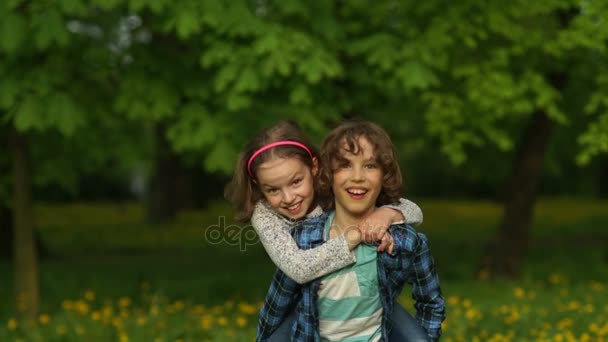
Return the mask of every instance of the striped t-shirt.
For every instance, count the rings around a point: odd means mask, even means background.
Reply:
[[[342,341],[346,342],[379,341],[381,337],[381,327],[383,310],[380,297],[377,272],[377,247],[361,244],[354,251],[357,263],[323,277],[319,288],[317,304],[319,316],[319,331],[323,341]],[[325,224],[324,237],[326,241],[329,237],[329,233],[335,212],[331,212]]]

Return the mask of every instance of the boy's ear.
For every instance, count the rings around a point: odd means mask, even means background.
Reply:
[[[312,160],[312,167],[311,172],[312,170],[312,175],[316,177],[318,175],[319,169],[319,164],[318,159],[317,157],[313,157]]]

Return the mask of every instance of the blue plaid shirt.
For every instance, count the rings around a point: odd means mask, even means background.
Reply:
[[[392,326],[389,318],[395,301],[406,282],[413,286],[412,296],[415,300],[416,316],[417,321],[425,330],[432,341],[437,341],[441,334],[441,324],[445,317],[445,306],[434,264],[425,235],[417,232],[412,227],[405,225],[393,225],[388,229],[395,242],[393,254],[378,253],[378,280],[383,309],[382,330],[382,341],[388,341],[388,336]],[[274,276],[263,306],[261,310],[257,330],[257,341],[266,341],[289,314],[295,309],[296,320],[292,328],[291,341],[319,341],[317,300],[320,278],[300,286],[281,271],[277,270]],[[321,216],[304,221],[292,230],[292,235],[301,249],[309,249],[321,245],[325,242],[323,238],[324,226],[329,214],[325,213]]]

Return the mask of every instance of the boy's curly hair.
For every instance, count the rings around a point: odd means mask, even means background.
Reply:
[[[360,120],[348,120],[341,123],[324,139],[320,153],[320,169],[317,187],[317,193],[320,205],[326,210],[334,209],[334,195],[332,189],[333,175],[339,162],[344,160],[343,153],[348,152],[356,155],[362,151],[358,142],[360,138],[366,138],[373,147],[376,160],[383,172],[383,179],[382,188],[375,206],[397,203],[401,197],[403,180],[395,148],[389,136],[383,128],[371,122]]]

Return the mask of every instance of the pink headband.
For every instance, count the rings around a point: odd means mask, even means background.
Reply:
[[[252,154],[248,161],[247,166],[247,170],[251,178],[255,180],[255,178],[251,171],[251,165],[254,159],[264,152],[274,147],[288,145],[300,147],[306,151],[312,159],[313,155],[310,149],[305,145],[299,142],[291,141],[285,140],[287,141],[279,141],[266,145],[262,147]]]

